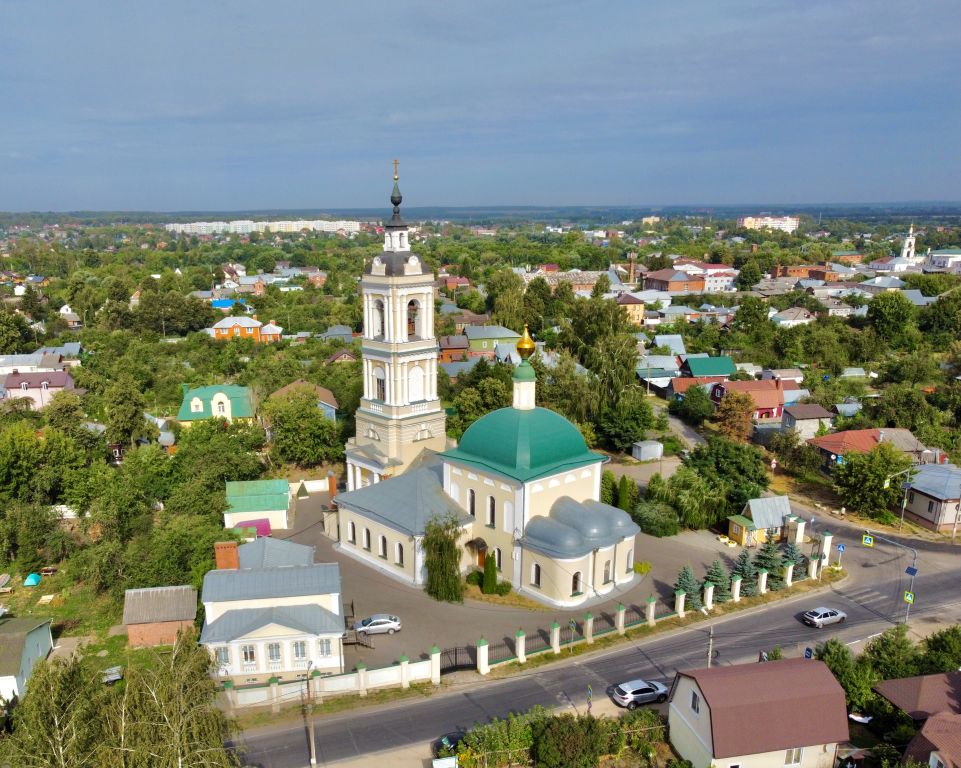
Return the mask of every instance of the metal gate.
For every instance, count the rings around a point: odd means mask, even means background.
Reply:
[[[476,646],[465,646],[461,647],[449,648],[442,651],[440,661],[440,673],[444,674],[460,670],[476,669]]]

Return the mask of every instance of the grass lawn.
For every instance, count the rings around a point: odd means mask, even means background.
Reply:
[[[66,636],[106,635],[108,629],[122,620],[122,605],[107,596],[94,594],[92,589],[74,583],[61,572],[52,576],[44,576],[37,587],[23,587],[24,574],[14,574],[10,584],[14,588],[11,594],[0,597],[0,601],[8,607],[10,615],[21,617],[34,616],[50,617],[53,621],[52,628],[55,637]],[[45,605],[38,605],[39,598],[50,594],[56,595],[53,601]]]

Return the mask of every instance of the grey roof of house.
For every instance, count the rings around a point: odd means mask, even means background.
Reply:
[[[862,408],[861,403],[840,403],[833,406],[834,409],[840,416],[851,417],[857,414]]]
[[[923,307],[936,302],[939,298],[937,296],[929,297],[922,294],[920,290],[916,289],[907,289],[901,291],[902,295],[906,298],[913,304],[919,307]]]
[[[479,357],[475,357],[464,361],[458,361],[447,363],[440,363],[439,366],[447,373],[449,377],[454,378],[460,374],[471,371],[479,362],[483,358]]]
[[[911,489],[941,500],[954,500],[961,499],[961,468],[951,464],[925,464],[917,467],[916,472],[909,482]]]
[[[758,528],[783,528],[785,517],[791,514],[790,502],[788,496],[775,496],[752,499],[747,502],[745,513],[750,512],[749,516]]]
[[[464,332],[470,340],[479,339],[515,339],[520,337],[520,334],[502,326],[495,325],[485,326],[479,326],[471,325],[465,327]]]
[[[660,310],[660,314],[663,316],[674,315],[679,315],[698,314],[699,311],[685,305],[673,305]]]
[[[126,590],[124,599],[123,624],[127,625],[158,622],[191,620],[195,619],[197,608],[197,592],[192,586],[164,586],[150,588]]]
[[[860,367],[848,367],[843,369],[842,373],[839,376],[843,378],[848,377],[867,377],[867,374],[864,368]]]
[[[240,638],[267,625],[275,624],[311,635],[334,634],[340,635],[346,627],[343,618],[316,604],[250,609],[243,609],[228,611],[212,622],[204,626],[200,638],[200,643],[226,643]]]
[[[287,566],[305,566],[314,564],[315,547],[269,537],[264,537],[238,547],[239,564],[241,569],[273,568]]]
[[[636,535],[640,530],[627,513],[615,507],[593,500],[579,502],[570,497],[559,497],[552,505],[549,516],[536,516],[527,524],[521,544],[524,548],[533,550],[552,557],[567,558],[579,557],[597,549],[613,545],[627,537]]]
[[[336,562],[303,566],[232,570],[211,570],[204,576],[201,600],[205,603],[288,597],[313,596],[340,592],[341,588],[339,566]]]
[[[495,346],[495,358],[501,362],[506,362],[515,365],[521,364],[521,359],[516,350],[516,344],[508,342],[497,342]]]
[[[22,618],[0,618],[0,676],[15,676],[19,674],[27,635],[37,628],[51,622],[51,618],[20,617]]]
[[[81,342],[68,342],[58,346],[41,347],[37,352],[43,355],[51,354],[69,358],[75,358],[80,356],[81,352]]]
[[[660,347],[664,346],[668,347],[673,354],[678,355],[686,355],[686,349],[682,335],[676,334],[657,334],[654,338],[654,346]]]
[[[671,355],[647,355],[638,359],[636,368],[638,372],[645,372],[648,368],[652,369],[659,369],[679,371],[680,367],[675,356]]]
[[[435,459],[427,465],[382,482],[337,495],[336,504],[363,515],[408,535],[418,536],[423,535],[427,522],[433,518],[453,514],[464,523],[472,519],[444,492],[442,484],[442,465]]]

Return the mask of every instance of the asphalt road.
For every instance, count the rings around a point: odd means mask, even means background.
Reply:
[[[584,711],[588,685],[592,686],[596,696],[613,684],[638,677],[670,683],[677,670],[706,665],[709,626],[714,626],[714,664],[732,664],[756,660],[759,652],[779,645],[790,657],[802,654],[804,649],[835,636],[851,644],[881,632],[904,615],[903,592],[908,583],[903,571],[911,557],[893,548],[865,549],[854,543],[855,531],[838,538],[851,542],[844,556],[853,573],[844,583],[821,595],[787,599],[760,610],[739,614],[605,652],[504,680],[463,687],[430,699],[353,712],[315,720],[319,765],[325,765],[371,753],[428,741],[441,734],[540,705],[552,707],[565,706]],[[961,622],[961,597],[957,588],[960,572],[956,554],[922,553],[921,572],[914,589],[919,598],[911,613],[911,624],[938,621]],[[248,764],[265,768],[298,768],[308,763],[305,729],[301,724],[249,733],[241,740]],[[846,623],[822,630],[809,629],[798,620],[801,613],[816,604],[835,606],[849,614]]]

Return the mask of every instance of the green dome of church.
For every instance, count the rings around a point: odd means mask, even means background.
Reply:
[[[442,457],[488,469],[524,482],[539,477],[602,461],[603,457],[590,451],[577,427],[562,416],[546,408],[521,409],[510,407],[494,411],[480,418],[466,430],[457,448],[444,452]]]

